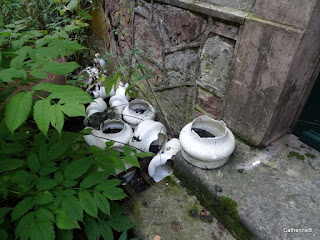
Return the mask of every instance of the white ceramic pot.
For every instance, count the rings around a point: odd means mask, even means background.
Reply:
[[[174,154],[175,155],[180,149],[180,143],[178,139],[174,138],[173,138],[165,144],[163,153],[155,156],[150,162],[148,168],[148,172],[149,176],[153,178],[155,182],[159,182],[167,176],[171,175],[173,173],[172,162],[170,160]]]
[[[125,96],[121,96],[115,95],[110,98],[109,103],[110,107],[113,109],[116,114],[118,118],[121,118],[122,113],[124,108],[130,104]]]
[[[146,120],[154,120],[156,116],[156,112],[153,106],[149,103],[141,99],[136,99],[132,101],[131,101],[128,106],[124,108],[123,113],[123,118],[130,126],[134,128],[140,123]]]
[[[228,161],[230,156],[233,152],[235,148],[235,139],[233,133],[228,129],[223,121],[218,121],[213,119],[206,116],[200,116],[192,122],[188,124],[181,130],[179,138],[181,145],[181,151],[182,155],[188,162],[197,167],[206,169],[210,169],[217,168],[223,165]],[[203,130],[212,135],[213,136],[207,137],[209,136],[202,137],[195,131],[200,131],[198,130],[203,131]]]
[[[94,67],[87,67],[79,73],[78,77],[81,78],[85,88],[89,85],[94,83],[99,77],[99,72],[98,68]]]
[[[100,54],[98,53],[96,53],[95,56],[94,62],[97,64],[99,64],[101,68],[105,68],[105,65],[106,63],[104,59],[100,58]]]
[[[119,84],[119,85],[115,93],[115,95],[120,96],[125,96],[128,101],[130,100],[130,97],[127,93],[126,95],[126,91],[129,86],[129,84],[128,83],[124,84],[124,83],[120,81]]]
[[[107,120],[101,125],[100,130],[92,130],[90,135],[85,136],[85,139],[89,146],[93,145],[97,146],[102,149],[105,149],[105,143],[109,141],[113,141],[115,142],[114,147],[120,146],[121,148],[124,144],[128,144],[133,135],[133,132],[130,126],[121,120],[114,119],[112,120]],[[113,131],[118,130],[118,132],[108,132],[109,129],[115,130]]]
[[[136,148],[141,151],[148,152],[153,152],[156,154],[161,151],[162,151],[164,146],[167,141],[167,131],[164,125],[160,122],[155,121],[151,120],[148,120],[141,122],[135,129],[133,136],[130,141],[129,145]]]
[[[93,102],[92,101],[86,109],[86,112],[89,118],[92,114],[93,114],[97,112],[103,112],[107,109],[107,105],[105,101],[101,98],[99,98],[95,99]]]

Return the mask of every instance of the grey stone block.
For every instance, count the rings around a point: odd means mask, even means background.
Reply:
[[[250,12],[252,9],[255,1],[253,0],[236,0],[238,1],[230,0],[199,0],[195,2],[206,2],[211,3],[215,5],[223,6],[237,9]]]
[[[318,0],[267,0],[269,1],[263,0],[256,0],[256,2],[253,10],[254,16],[282,24],[304,29],[307,28],[311,16],[317,1]]]
[[[174,158],[174,166],[175,174],[188,189],[197,196],[203,205],[216,214],[217,219],[223,223],[228,229],[232,233],[239,239],[288,240],[307,240],[320,239],[320,204],[320,172],[318,167],[320,160],[320,153],[297,140],[293,135],[287,135],[267,148],[261,149],[253,148],[237,140],[235,151],[228,162],[220,168],[212,170],[205,170],[197,168],[191,165],[179,154]],[[312,228],[312,232],[299,233],[285,232],[285,228],[306,229]]]

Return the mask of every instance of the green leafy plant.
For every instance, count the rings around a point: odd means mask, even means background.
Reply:
[[[1,120],[0,127],[1,136],[0,161],[0,199],[2,208],[0,208],[0,235],[3,240],[15,236],[15,238],[36,240],[41,239],[70,239],[78,233],[73,230],[83,227],[88,239],[113,239],[113,230],[120,232],[125,232],[132,226],[128,218],[123,215],[124,210],[113,201],[125,198],[126,194],[118,186],[122,181],[110,177],[115,175],[115,168],[126,169],[121,158],[138,167],[137,155],[133,148],[126,147],[123,154],[111,148],[114,143],[108,142],[104,151],[96,147],[88,148],[82,137],[75,133],[63,132],[60,137],[57,131],[50,130],[47,137],[42,133],[37,133],[37,130],[31,131],[22,126],[13,134],[7,129],[5,123]]]

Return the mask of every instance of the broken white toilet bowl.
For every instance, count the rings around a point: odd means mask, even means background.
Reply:
[[[148,152],[152,152],[156,154],[162,150],[164,146],[167,141],[167,131],[164,125],[160,122],[155,121],[151,120],[148,120],[141,122],[135,129],[133,136],[130,141],[129,145],[141,151]]]
[[[160,181],[167,176],[171,175],[173,173],[172,162],[173,161],[169,161],[172,157],[174,155],[180,150],[180,145],[179,140],[174,138],[167,142],[164,147],[164,152],[161,154],[156,155],[150,162],[148,168],[148,172],[149,176],[153,178],[155,182],[159,182]]]
[[[92,114],[93,114],[97,112],[103,112],[107,109],[107,105],[105,101],[101,98],[99,98],[95,99],[93,102],[92,101],[86,109],[86,112],[89,118]]]
[[[181,151],[182,155],[186,161],[195,166],[200,168],[209,169],[217,168],[223,165],[228,161],[230,156],[233,152],[235,148],[235,139],[233,133],[228,129],[223,121],[218,121],[213,119],[206,116],[200,116],[192,122],[188,124],[181,130],[179,138],[181,145]]]
[[[98,147],[102,149],[105,149],[105,143],[109,141],[113,141],[115,142],[114,147],[119,146],[123,146],[123,144],[128,144],[133,135],[133,132],[130,126],[121,120],[114,119],[112,120],[107,120],[101,125],[100,130],[92,130],[90,135],[85,135],[85,139],[88,145],[92,146],[93,145]]]
[[[81,80],[82,81],[84,86],[82,87],[87,88],[89,84],[90,85],[93,84],[94,81],[98,79],[99,75],[99,71],[98,68],[94,67],[88,67],[86,68],[80,72],[78,76]]]
[[[120,81],[119,84],[119,85],[115,93],[115,95],[120,96],[125,96],[129,102],[130,99],[130,97],[127,93],[126,95],[127,88],[129,87],[129,84],[128,83],[124,83]]]
[[[123,118],[125,122],[127,122],[130,126],[134,128],[135,127],[140,123],[146,120],[154,120],[156,116],[156,112],[153,106],[149,103],[141,99],[136,99],[132,101],[131,101],[128,106],[125,107],[122,114],[123,114]]]

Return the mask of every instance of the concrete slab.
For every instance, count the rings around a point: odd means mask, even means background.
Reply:
[[[152,186],[147,190],[129,200],[125,205],[127,212],[131,219],[134,225],[134,235],[142,240],[148,240],[161,239],[155,237],[160,236],[162,240],[235,240],[235,238],[227,231],[225,227],[212,216],[208,211],[204,212],[202,207],[196,197],[188,194],[185,189],[181,187],[178,179],[174,177],[170,177],[163,180],[159,183]]]
[[[292,135],[287,135],[266,148],[260,149],[251,147],[237,140],[235,151],[228,163],[219,169],[209,170],[202,170],[187,163],[179,153],[174,160],[175,173],[186,187],[196,195],[204,206],[208,208],[238,239],[266,239],[274,240],[291,239],[297,240],[320,239],[320,153],[304,144]]]

